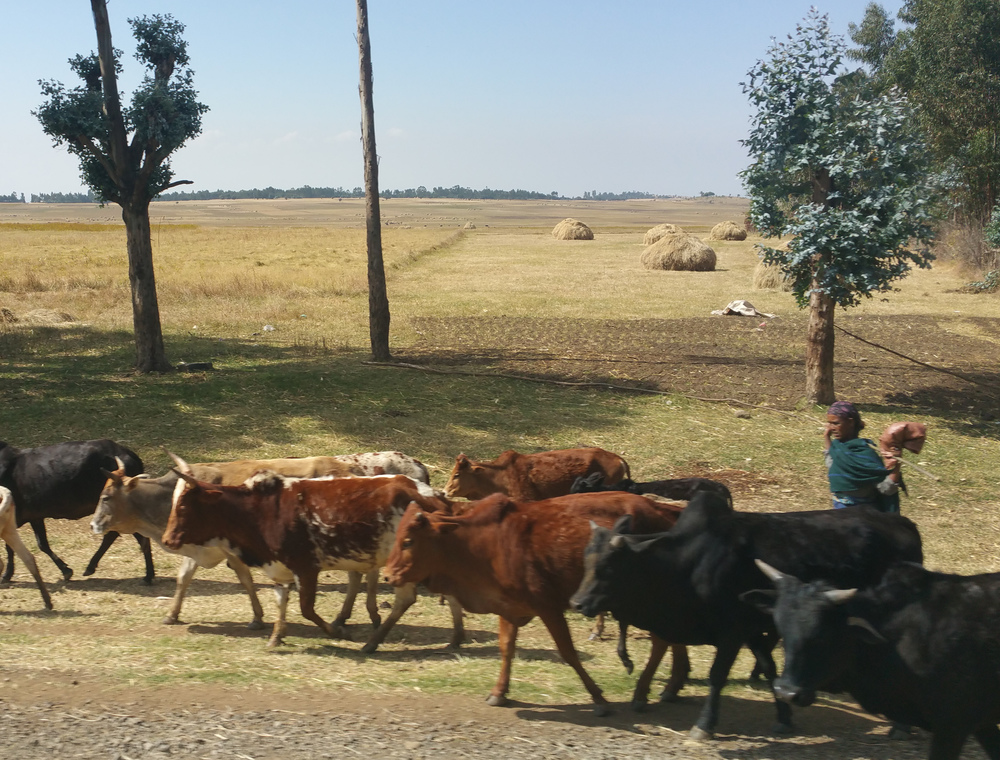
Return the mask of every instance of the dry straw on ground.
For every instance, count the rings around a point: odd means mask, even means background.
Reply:
[[[584,223],[578,220],[571,218],[567,218],[557,224],[552,231],[553,237],[559,240],[594,240],[594,235],[591,229]]]
[[[709,236],[709,240],[730,240],[741,241],[746,239],[747,235],[746,230],[735,222],[727,220],[719,223],[713,227]]]
[[[762,259],[756,266],[753,273],[753,279],[752,284],[754,289],[759,290],[779,290],[787,292],[792,288],[790,281],[785,278],[780,267],[774,264],[766,264]]]
[[[674,224],[666,223],[662,223],[651,228],[644,234],[644,245],[649,246],[656,242],[668,234],[678,234],[683,232],[682,228]]]
[[[641,263],[647,269],[675,271],[714,271],[716,264],[716,253],[712,248],[695,236],[683,233],[667,235],[645,249],[641,257]]]

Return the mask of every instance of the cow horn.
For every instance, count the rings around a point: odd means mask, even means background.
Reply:
[[[172,471],[176,473],[179,477],[194,487],[199,487],[199,482],[196,478],[189,474],[177,468],[172,468]]]
[[[190,466],[182,459],[168,450],[167,453],[173,460],[177,466],[176,470],[192,476],[193,472]]]
[[[857,592],[857,588],[851,589],[835,589],[824,592],[824,596],[832,603],[836,605],[845,603],[855,596]]]
[[[615,549],[619,549],[625,545],[625,540],[624,536],[620,534],[617,534],[611,537],[610,544],[611,548]]]
[[[113,481],[117,486],[122,486],[124,479],[120,470],[116,471],[108,471],[102,468],[101,469],[102,474],[109,480]]]
[[[887,642],[887,639],[876,630],[869,621],[863,618],[850,616],[847,620],[848,625],[860,628],[874,637],[881,642]]]
[[[755,563],[757,566],[771,581],[776,582],[786,577],[786,575],[782,573],[764,561],[759,559],[754,559]]]

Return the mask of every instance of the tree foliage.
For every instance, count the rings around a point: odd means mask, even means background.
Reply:
[[[146,68],[142,82],[132,95],[131,102],[121,111],[128,140],[126,163],[120,166],[114,161],[112,147],[113,119],[107,114],[99,56],[93,53],[68,59],[70,67],[82,81],[80,85],[70,88],[57,81],[39,81],[45,102],[33,113],[57,145],[63,145],[80,160],[82,179],[101,202],[114,202],[122,205],[146,203],[165,189],[183,183],[174,181],[169,156],[184,143],[201,133],[201,117],[209,108],[197,100],[185,42],[181,36],[185,26],[168,15],[153,15],[128,21],[138,45],[135,56]],[[122,73],[121,50],[114,49],[115,74]]]
[[[869,66],[868,81],[881,92],[896,86],[916,105],[919,122],[939,166],[953,166],[961,182],[956,187],[959,201],[969,217],[984,223],[1000,197],[1000,2],[996,0],[906,0],[898,15],[902,25],[898,31],[880,4],[870,3],[860,26],[850,25],[851,39],[858,47],[850,51],[851,57]]]
[[[743,141],[754,162],[740,174],[751,197],[750,220],[766,236],[791,236],[786,250],[762,247],[764,261],[782,266],[800,306],[808,304],[811,292],[820,291],[841,306],[855,305],[864,297],[888,290],[915,265],[927,267],[932,257],[925,247],[931,238],[936,185],[926,160],[926,151],[912,128],[913,116],[904,98],[895,93],[868,95],[842,85],[844,40],[831,34],[826,18],[813,10],[784,43],[773,43],[766,59],[758,62],[742,86],[756,110],[748,139]]]

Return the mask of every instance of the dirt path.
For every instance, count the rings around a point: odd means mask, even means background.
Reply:
[[[326,692],[306,688],[292,696],[203,685],[157,689],[127,689],[86,680],[74,674],[52,673],[50,680],[29,679],[27,673],[5,669],[0,679],[0,757],[27,760],[56,757],[125,760],[176,758],[223,758],[300,760],[373,756],[399,758],[690,758],[694,760],[722,760],[732,758],[819,759],[824,758],[924,758],[928,749],[924,735],[902,742],[887,739],[887,725],[842,704],[830,703],[797,713],[798,735],[778,740],[764,733],[773,717],[773,707],[759,700],[739,699],[739,689],[725,697],[722,731],[714,742],[696,743],[685,736],[702,704],[696,697],[635,714],[622,704],[610,718],[597,719],[589,708],[576,705],[540,706],[516,702],[509,709],[493,708],[466,697]],[[978,747],[968,747],[963,758],[982,758]]]

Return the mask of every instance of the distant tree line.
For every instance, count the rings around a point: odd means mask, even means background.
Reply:
[[[456,185],[451,187],[436,187],[429,189],[424,186],[399,190],[382,190],[379,196],[385,199],[408,198],[499,200],[595,200],[604,201],[667,198],[676,196],[654,194],[638,191],[612,192],[585,191],[582,196],[571,197],[561,196],[558,192],[544,193],[519,189],[501,190],[486,188],[479,190]],[[348,189],[341,187],[314,187],[305,185],[297,188],[283,189],[270,186],[243,190],[211,190],[166,192],[157,196],[154,201],[224,200],[249,199],[271,200],[277,199],[328,198],[364,198],[364,190],[361,186]],[[93,191],[83,193],[51,193],[31,194],[31,203],[98,203]],[[19,198],[13,193],[9,196],[0,196],[0,202],[25,202],[23,193]],[[712,196],[716,194],[701,192],[702,197]]]

